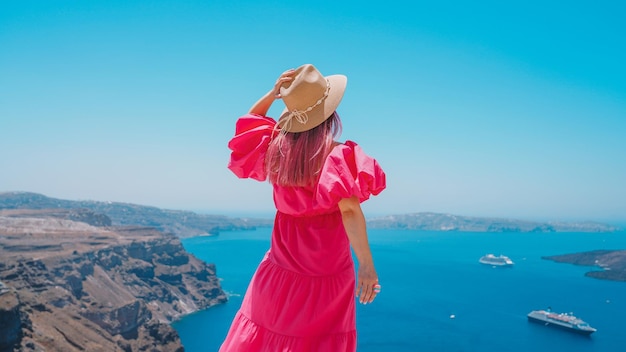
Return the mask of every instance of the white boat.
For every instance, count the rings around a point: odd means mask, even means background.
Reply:
[[[514,262],[508,257],[503,255],[496,256],[492,254],[487,254],[479,259],[479,262],[483,264],[495,266],[513,266]]]
[[[562,328],[569,331],[575,332],[580,334],[589,335],[597,330],[584,321],[578,318],[571,313],[555,313],[548,310],[535,310],[537,311],[532,311],[527,315],[529,321],[536,322],[548,326],[552,326]]]

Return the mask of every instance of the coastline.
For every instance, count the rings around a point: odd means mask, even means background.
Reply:
[[[568,254],[548,256],[541,257],[542,259],[551,260],[560,263],[567,263],[575,265],[592,267],[600,269],[586,272],[585,276],[598,279],[616,281],[626,282],[626,249],[624,250],[596,250],[584,252]]]
[[[575,253],[597,248],[619,250],[626,247],[626,233],[478,233],[390,230],[372,229],[370,233],[370,243],[380,279],[384,280],[384,292],[374,304],[357,307],[357,327],[360,337],[358,351],[365,352],[392,350],[396,352],[504,350],[514,352],[584,351],[589,352],[618,351],[626,342],[626,336],[621,333],[622,326],[616,312],[625,309],[626,285],[620,282],[605,280],[592,280],[584,276],[585,267],[559,264],[541,258],[552,253]],[[224,291],[242,296],[254,271],[269,246],[271,228],[252,231],[237,231],[216,238],[190,238],[183,241],[185,248],[199,258],[216,263]],[[227,303],[192,315],[174,324],[188,352],[216,350],[223,339],[243,297],[234,295]],[[581,339],[579,335],[550,330],[527,322],[528,311],[552,306],[556,310],[575,313],[599,330],[591,340]],[[517,264],[506,271],[479,264],[478,259],[487,252],[503,253]]]

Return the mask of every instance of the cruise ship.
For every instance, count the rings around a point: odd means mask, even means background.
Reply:
[[[497,266],[513,266],[514,262],[508,257],[503,255],[497,256],[496,256],[492,254],[487,254],[479,259],[479,262],[483,264]]]
[[[562,328],[574,332],[585,335],[590,335],[597,330],[589,325],[589,324],[569,313],[555,313],[548,310],[536,310],[531,312],[527,315],[529,321],[538,323]]]

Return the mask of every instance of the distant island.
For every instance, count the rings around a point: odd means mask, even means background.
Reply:
[[[593,270],[586,273],[585,276],[600,279],[626,282],[626,250],[597,250],[572,254],[546,256],[541,258],[562,263],[568,263],[576,265],[597,267],[600,270]]]
[[[273,218],[237,218],[215,215],[199,214],[189,211],[161,209],[156,207],[126,203],[94,201],[78,201],[58,199],[31,192],[0,192],[0,210],[35,209],[88,209],[97,214],[101,214],[110,219],[112,225],[136,225],[153,227],[165,233],[171,233],[181,238],[203,235],[216,235],[224,231],[247,230],[272,226]],[[485,217],[474,217],[428,212],[420,212],[371,218],[366,222],[370,229],[384,229],[473,232],[613,232],[623,230],[616,226],[595,222],[536,222],[523,220]]]
[[[618,227],[595,222],[548,222],[546,223],[512,219],[495,218],[473,217],[427,212],[416,213],[399,215],[392,215],[370,219],[367,223],[368,227],[374,229],[391,229],[437,231],[483,232],[613,232],[622,230]]]

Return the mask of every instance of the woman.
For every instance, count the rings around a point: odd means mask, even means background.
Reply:
[[[358,145],[350,141],[341,144],[335,141],[342,127],[336,110],[343,96],[347,81],[344,75],[323,76],[313,65],[308,64],[281,74],[272,90],[253,105],[248,114],[237,120],[235,136],[228,144],[232,152],[229,167],[238,177],[271,181],[277,211],[272,234],[271,246],[255,273],[220,351],[310,351],[339,352],[356,350],[355,294],[362,304],[372,303],[380,289],[367,237],[365,219],[359,203],[385,189],[385,174],[375,160],[364,153]],[[275,99],[282,99],[286,106],[277,123],[266,115]],[[358,259],[358,281],[355,276],[350,246]]]

